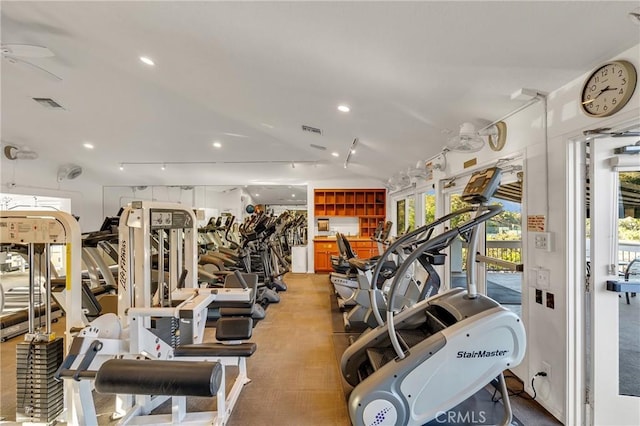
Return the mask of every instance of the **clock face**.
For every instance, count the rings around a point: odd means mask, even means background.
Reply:
[[[603,65],[594,72],[591,75],[584,84],[581,102],[582,108],[585,114],[594,117],[603,117],[611,115],[623,108],[633,94],[636,84],[636,71],[633,65],[626,61],[615,61]]]

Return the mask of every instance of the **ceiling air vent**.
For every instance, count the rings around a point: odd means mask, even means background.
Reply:
[[[50,98],[33,98],[34,102],[35,101],[44,107],[50,109],[59,109],[64,110],[64,108],[59,104],[57,102]]]
[[[322,130],[318,128],[310,127],[312,126],[302,125],[302,130],[307,132],[314,133],[320,135],[322,135]]]

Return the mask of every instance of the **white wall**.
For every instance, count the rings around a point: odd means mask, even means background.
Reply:
[[[19,194],[67,198],[71,200],[71,213],[80,217],[80,224],[82,232],[98,230],[103,221],[102,210],[102,187],[92,173],[87,169],[76,180],[57,182],[57,170],[59,165],[41,157],[34,160],[7,160],[3,154],[0,158],[0,192],[12,194]]]
[[[528,247],[535,254],[532,263],[546,266],[551,272],[551,291],[555,290],[557,309],[550,315],[546,312],[537,313],[531,318],[535,320],[535,327],[532,331],[532,344],[539,344],[538,350],[531,354],[531,369],[537,368],[539,360],[546,356],[547,351],[552,354],[552,370],[561,372],[552,376],[552,388],[548,399],[551,409],[560,408],[563,421],[566,415],[564,398],[567,384],[565,378],[566,366],[573,362],[567,356],[567,333],[571,326],[567,321],[567,297],[574,287],[584,285],[580,282],[568,282],[569,270],[573,265],[567,265],[567,204],[574,201],[567,198],[567,157],[569,141],[582,136],[583,130],[613,126],[632,120],[637,120],[640,116],[640,90],[636,89],[632,99],[620,112],[612,117],[602,119],[590,118],[581,113],[579,103],[582,85],[589,73],[585,74],[550,94],[549,99],[549,174],[550,190],[549,229],[556,234],[556,248],[552,254],[534,249],[530,240]],[[640,71],[640,44],[611,59],[625,59],[631,61]]]

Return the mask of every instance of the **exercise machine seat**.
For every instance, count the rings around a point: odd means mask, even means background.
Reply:
[[[368,259],[363,259],[351,258],[353,259],[349,259],[349,263],[352,267],[362,271],[367,271],[373,269],[375,266],[375,261],[371,261]]]
[[[222,381],[223,369],[219,362],[201,362],[179,361],[145,360],[112,359],[105,362],[98,371],[95,380],[95,387],[98,393],[116,394],[145,395],[190,396],[209,397],[216,395]]]
[[[224,317],[219,319],[216,325],[216,339],[219,341],[235,341],[248,339],[252,337],[253,320],[249,317]]]

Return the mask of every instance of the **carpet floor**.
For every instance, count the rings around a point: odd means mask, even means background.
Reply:
[[[350,425],[347,409],[347,398],[351,388],[343,379],[339,370],[339,358],[348,343],[348,334],[338,328],[342,314],[337,308],[328,276],[315,274],[287,274],[285,280],[289,289],[281,295],[281,303],[270,306],[264,320],[257,324],[251,340],[257,344],[257,351],[248,361],[248,375],[252,381],[244,387],[227,425],[232,426],[292,425],[345,426]],[[14,421],[16,405],[15,370],[16,344],[24,339],[20,336],[1,344],[1,399],[0,420]],[[522,425],[554,425],[561,424],[533,401],[512,397],[514,414]],[[112,425],[117,423],[109,418],[114,402],[113,396],[93,393],[100,425]],[[215,401],[209,398],[188,398],[189,411],[215,411]],[[476,397],[475,404],[490,403],[486,392]],[[63,334],[64,318],[53,327],[59,335]],[[213,341],[214,329],[207,329],[204,341]],[[227,384],[235,377],[236,371],[228,369]],[[171,408],[166,404],[156,411],[167,412]],[[517,381],[508,380],[516,392]]]

